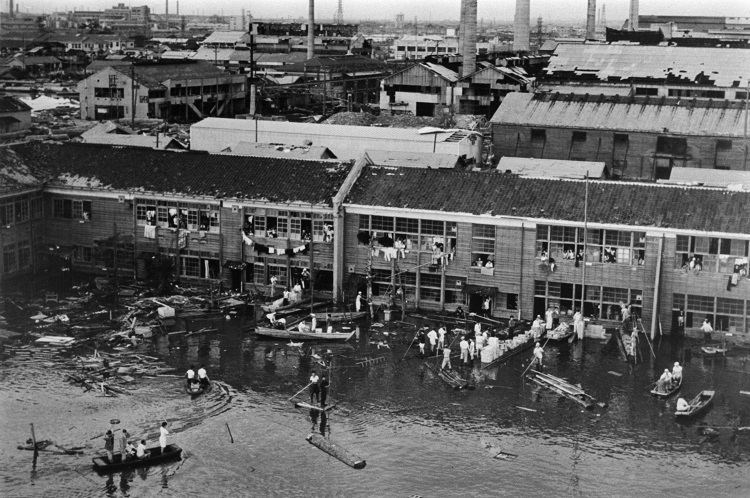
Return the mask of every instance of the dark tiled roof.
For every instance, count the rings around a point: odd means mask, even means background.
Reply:
[[[452,170],[397,169],[368,166],[362,172],[346,200],[349,204],[458,213],[485,214],[580,222],[584,220],[585,181],[521,178],[515,175],[497,172],[483,173]],[[723,190],[608,181],[591,181],[589,185],[588,222],[628,225],[642,227],[657,227],[732,233],[750,233],[750,193]]]
[[[0,112],[13,112],[30,111],[31,107],[19,99],[15,97],[11,96],[0,96]]]
[[[201,152],[170,152],[139,148],[105,146],[90,144],[68,143],[60,145],[37,143],[30,143],[0,150],[0,164],[6,164],[6,154],[19,158],[14,163],[26,166],[33,176],[47,179],[49,185],[61,185],[84,188],[124,190],[233,199],[264,200],[272,202],[299,202],[321,204],[330,204],[350,169],[352,163],[311,160],[213,155]]]
[[[314,72],[318,70],[342,71],[363,70],[381,70],[385,72],[387,68],[386,64],[376,59],[355,55],[343,55],[341,56],[323,56],[315,57],[304,62],[286,65],[283,69],[286,72]]]

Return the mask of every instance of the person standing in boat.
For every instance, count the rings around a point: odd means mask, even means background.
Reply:
[[[543,359],[544,351],[542,346],[537,341],[533,353],[533,358],[532,362],[534,362],[540,370],[543,368]]]
[[[210,381],[208,377],[207,378],[207,373],[205,369],[205,365],[202,364],[200,368],[197,373],[200,385],[203,387],[207,387],[210,383]]]
[[[363,299],[361,290],[359,291],[355,299],[355,304],[356,312],[360,313],[362,306],[362,299]]]
[[[467,340],[466,342],[465,336],[462,336],[461,340],[459,344],[461,361],[463,365],[468,365],[469,349],[469,344]]]
[[[442,370],[446,370],[446,366],[448,370],[452,370],[452,367],[450,357],[451,351],[449,346],[443,348],[443,360],[441,368]]]
[[[417,339],[419,346],[421,355],[424,356],[425,352],[425,334],[424,329],[420,328],[417,334]]]
[[[319,385],[320,385],[320,404],[323,408],[326,404],[327,397],[330,383],[325,374],[322,374]]]
[[[311,392],[310,393],[310,403],[313,404],[313,398],[315,398],[315,402],[319,404],[320,398],[320,387],[319,383],[320,379],[316,372],[313,370],[311,374],[310,381]]]
[[[427,334],[427,336],[430,340],[431,348],[431,352],[435,352],[436,348],[437,340],[438,336],[436,331],[432,328]]]
[[[679,362],[675,362],[672,371],[671,376],[672,374],[672,382],[673,386],[679,384],[681,380],[682,376],[682,371],[683,369]]]
[[[707,345],[712,339],[712,335],[710,334],[714,331],[713,330],[712,326],[708,319],[709,318],[706,318],[703,323],[701,327],[702,332],[703,330],[704,337],[704,341]]]
[[[442,326],[438,329],[438,343],[437,345],[438,349],[443,349],[445,346],[445,337],[447,332],[444,325],[440,325]]]
[[[583,339],[584,333],[584,321],[582,313],[577,309],[574,315],[574,329],[575,333],[579,339]]]
[[[165,453],[167,445],[167,436],[170,434],[167,428],[168,423],[165,420],[161,425],[160,429],[160,433],[159,442],[162,453]]]
[[[127,448],[129,435],[127,431],[128,430],[123,429],[122,432],[120,439],[120,452],[122,456],[122,460],[123,462],[126,458],[127,454]]]
[[[105,443],[105,450],[107,454],[108,462],[113,463],[114,439],[114,435],[112,430],[108,430],[104,437]]]
[[[546,312],[545,313],[545,328],[548,335],[553,328],[553,316],[554,314],[551,307],[548,307]]]
[[[469,356],[473,364],[473,362],[477,352],[476,347],[475,339],[470,337],[469,342]]]

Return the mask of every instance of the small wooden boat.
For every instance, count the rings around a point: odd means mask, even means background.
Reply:
[[[509,360],[512,358],[533,347],[537,341],[533,336],[529,336],[526,342],[512,349],[507,350],[500,356],[496,358],[490,362],[482,365],[482,369],[485,369],[496,366]]]
[[[726,348],[718,347],[705,346],[701,347],[701,349],[704,354],[711,355],[724,354],[726,353],[728,349]]]
[[[573,329],[569,328],[566,332],[562,333],[554,333],[556,332],[546,334],[546,342],[555,343],[560,343],[567,342],[568,340],[574,333]]]
[[[424,365],[439,378],[455,390],[466,389],[474,390],[475,386],[471,385],[469,381],[461,377],[453,370],[444,370],[436,364],[433,365],[430,361],[425,361]]]
[[[357,320],[365,317],[367,313],[363,311],[358,312],[331,312],[327,313],[319,312],[315,313],[316,319],[319,323],[325,323],[326,321],[333,322],[340,322]]]
[[[115,454],[111,463],[106,456],[91,458],[95,469],[99,472],[109,472],[122,470],[131,468],[156,464],[180,458],[182,450],[177,444],[170,444],[165,447],[164,453],[159,446],[148,448],[149,454],[143,458],[135,458],[122,460],[122,454]]]
[[[301,332],[297,330],[289,329],[277,329],[265,327],[255,327],[255,334],[260,337],[267,337],[276,339],[312,341],[347,341],[355,334],[356,329],[349,333],[339,332],[325,333],[305,332]]]
[[[212,385],[210,382],[207,384],[201,384],[199,381],[198,383],[194,383],[189,386],[186,385],[184,388],[186,393],[192,396],[197,396],[211,390]]]
[[[529,374],[534,382],[542,387],[547,388],[560,395],[578,403],[589,410],[595,408],[595,399],[589,395],[581,388],[553,375],[543,373],[536,370],[531,370]]]
[[[688,409],[683,411],[676,411],[674,416],[687,418],[695,415],[706,409],[712,402],[716,391],[710,390],[703,390],[695,397],[689,403]]]
[[[301,308],[308,304],[312,301],[312,297],[308,297],[297,301],[290,301],[285,306],[283,303],[283,298],[266,305],[261,305],[262,310],[267,313],[284,311],[285,310],[290,310],[296,308]]]
[[[666,398],[671,396],[680,390],[682,382],[682,377],[680,377],[679,382],[666,391],[659,391],[655,386],[650,392],[652,394],[662,398]]]

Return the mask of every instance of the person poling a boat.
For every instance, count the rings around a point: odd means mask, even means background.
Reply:
[[[535,347],[533,353],[533,358],[532,362],[536,364],[540,370],[543,366],[543,360],[544,350],[540,343],[536,341]]]
[[[161,425],[160,430],[160,432],[159,443],[163,454],[165,451],[165,449],[167,445],[167,436],[170,434],[167,428],[168,423],[165,420]]]
[[[673,385],[677,385],[681,381],[682,373],[682,366],[680,366],[679,362],[675,362],[672,371],[671,375],[672,377],[672,383]]]
[[[677,405],[676,410],[679,412],[687,411],[689,409],[689,405],[687,401],[684,398],[680,397],[677,402]]]
[[[320,398],[320,388],[319,381],[320,379],[316,372],[313,370],[311,374],[310,381],[311,392],[310,393],[310,403],[313,404],[313,398],[315,398],[315,402],[319,404]]]
[[[113,462],[114,440],[114,435],[112,430],[108,430],[104,437],[105,443],[105,450],[107,454],[108,462],[111,463]]]
[[[441,368],[442,370],[446,370],[446,366],[448,370],[452,370],[452,367],[450,357],[451,352],[450,347],[451,346],[447,346],[443,348],[443,356],[444,356]]]
[[[668,387],[671,383],[672,379],[672,376],[668,369],[665,369],[663,373],[657,382],[657,391],[664,393],[668,391]]]

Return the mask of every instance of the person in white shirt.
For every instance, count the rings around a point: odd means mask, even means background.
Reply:
[[[430,339],[431,351],[434,352],[436,348],[437,340],[437,332],[433,329],[432,329],[427,333],[427,337]]]
[[[473,363],[474,357],[475,357],[477,352],[475,340],[471,337],[469,340],[469,356]]]
[[[312,371],[310,379],[311,392],[310,397],[310,402],[312,405],[314,397],[316,402],[319,402],[320,391],[319,378],[315,371]]]
[[[476,322],[474,328],[475,335],[480,335],[482,331],[482,328],[480,323],[478,322]]]
[[[363,296],[362,298],[362,293],[360,290],[357,295],[355,300],[355,304],[356,312],[360,312],[361,311]]]
[[[164,421],[161,426],[160,429],[160,433],[159,442],[162,452],[164,452],[167,445],[167,435],[169,435],[169,431],[167,429],[167,423],[168,422]]]
[[[187,387],[190,388],[192,383],[196,382],[196,375],[194,370],[194,366],[191,365],[186,374]]]
[[[201,366],[197,373],[199,381],[202,387],[203,386],[208,386],[210,382],[209,378],[207,377],[207,373],[204,365],[201,365]]]
[[[675,362],[672,371],[672,383],[677,385],[680,381],[682,376],[682,372],[683,368],[680,366],[679,362]]]
[[[146,458],[149,456],[150,452],[146,450],[146,446],[145,445],[146,441],[145,440],[141,440],[137,447],[136,452],[136,457],[139,458]]]
[[[535,362],[540,369],[542,368],[543,364],[543,356],[544,352],[543,347],[539,344],[541,343],[537,342],[534,349],[533,353],[534,359],[533,357],[533,362]]]
[[[459,344],[460,350],[460,357],[463,364],[468,364],[469,348],[469,344],[466,340],[464,336],[462,336],[462,338]]]
[[[668,369],[665,369],[663,373],[657,382],[657,391],[662,392],[667,392],[668,388],[667,387],[671,381],[672,377]]]
[[[445,347],[445,337],[447,332],[443,324],[438,330],[438,349],[441,349]]]

